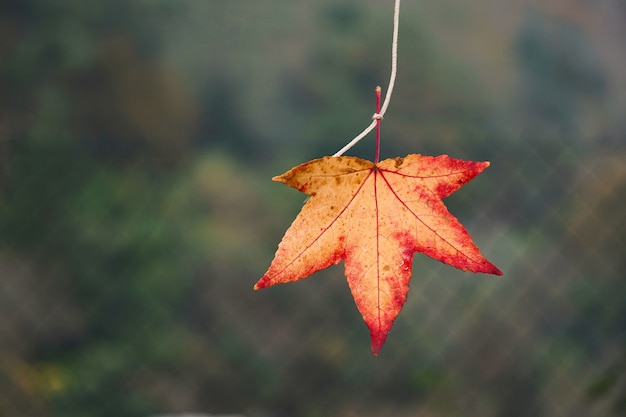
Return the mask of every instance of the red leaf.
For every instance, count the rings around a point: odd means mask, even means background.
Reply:
[[[449,212],[442,201],[489,166],[489,162],[476,162],[454,159],[445,155],[436,157],[413,154],[403,158],[387,159],[377,164],[354,157],[326,157],[304,163],[273,179],[282,182],[311,196],[285,235],[267,272],[255,285],[255,289],[302,279],[344,259],[347,280],[358,309],[370,330],[373,354],[378,354],[394,321],[406,300],[410,280],[413,255],[417,251],[464,271],[503,275],[500,270],[484,258],[461,223]]]

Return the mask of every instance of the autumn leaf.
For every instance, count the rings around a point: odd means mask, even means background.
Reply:
[[[304,163],[273,179],[312,196],[305,204],[297,217],[285,234],[267,272],[255,285],[255,289],[299,280],[344,259],[347,280],[358,309],[370,331],[373,353],[377,355],[407,297],[414,253],[420,252],[449,265],[465,271],[502,275],[501,271],[483,257],[464,227],[447,209],[442,200],[457,190],[489,166],[489,162],[474,162],[450,158],[446,155],[436,157],[413,154],[403,158],[386,159],[378,164],[354,157],[326,157]]]

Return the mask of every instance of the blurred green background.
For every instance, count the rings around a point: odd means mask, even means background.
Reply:
[[[622,1],[554,0],[404,1],[402,6],[398,86],[383,125],[382,158],[421,153],[491,161],[491,168],[446,201],[450,209],[465,224],[485,256],[505,272],[503,278],[462,273],[417,253],[409,298],[378,358],[369,351],[369,334],[354,305],[340,265],[298,283],[255,292],[251,288],[267,269],[281,236],[300,209],[304,196],[269,179],[299,163],[337,151],[368,124],[374,107],[373,88],[388,82],[393,0],[107,0],[1,0],[0,5],[0,416],[139,417],[190,412],[272,417],[610,416],[626,414],[626,48],[626,7]],[[372,159],[374,145],[370,136],[348,153]]]

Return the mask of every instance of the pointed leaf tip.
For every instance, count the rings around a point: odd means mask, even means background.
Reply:
[[[267,284],[266,280],[265,282],[265,277],[263,277],[253,286],[253,290],[259,290],[271,285],[272,284]]]
[[[371,337],[371,349],[374,356],[378,356],[380,351],[385,343],[387,336],[387,334],[374,335],[372,332]]]

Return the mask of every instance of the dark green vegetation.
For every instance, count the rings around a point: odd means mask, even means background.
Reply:
[[[257,416],[598,416],[625,414],[626,277],[626,133],[623,38],[625,9],[596,9],[588,3],[552,2],[551,10],[521,8],[517,3],[481,2],[481,7],[448,2],[403,3],[398,88],[383,124],[382,158],[422,153],[493,162],[485,174],[445,202],[467,227],[484,254],[506,273],[502,278],[465,274],[417,255],[409,299],[378,359],[370,355],[369,335],[354,306],[340,265],[296,284],[252,292],[252,287],[268,266],[280,237],[299,209],[303,196],[269,180],[295,164],[336,151],[368,124],[374,106],[373,87],[387,83],[392,1],[167,1],[4,0],[0,5],[0,416],[135,417],[178,412],[235,413]],[[371,159],[374,145],[370,137],[349,153]]]

